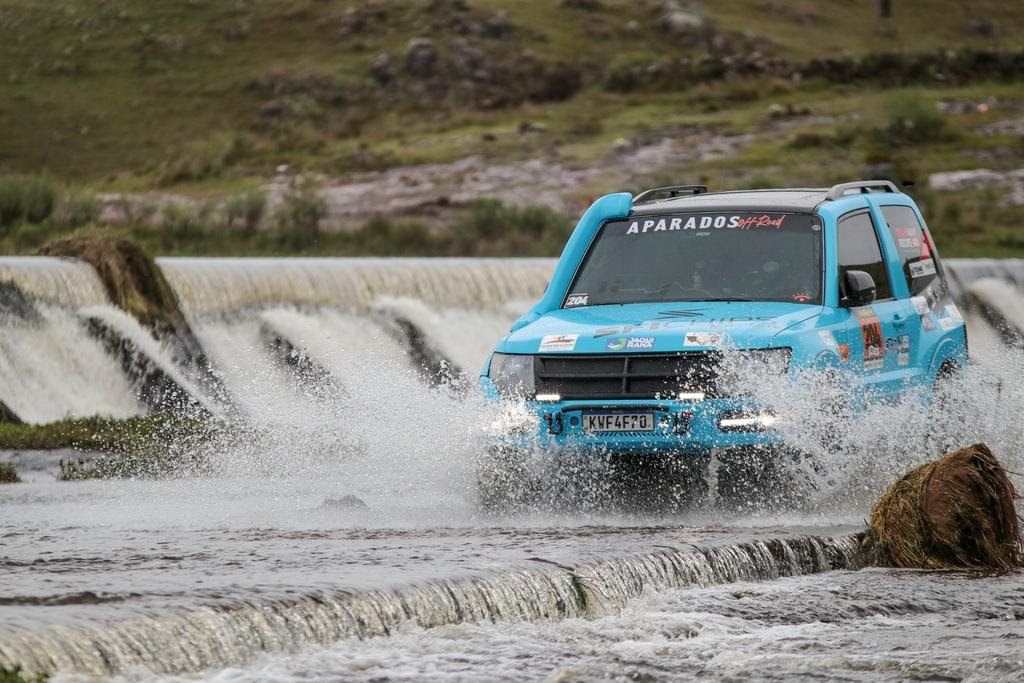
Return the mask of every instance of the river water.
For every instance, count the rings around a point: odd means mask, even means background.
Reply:
[[[1019,415],[1024,408],[1024,358],[993,319],[1022,323],[1013,282],[1020,263],[968,262],[955,265],[958,292],[973,287],[992,315],[968,315],[974,365],[951,389],[942,412],[923,413],[916,404],[880,407],[863,418],[844,453],[822,453],[793,467],[806,495],[801,505],[764,510],[726,510],[711,496],[682,511],[637,510],[605,494],[601,467],[582,468],[584,494],[525,513],[493,517],[477,512],[473,480],[480,439],[511,416],[458,385],[459,369],[472,373],[527,300],[542,292],[551,261],[212,261],[168,259],[160,262],[233,406],[224,414],[258,428],[220,439],[201,470],[184,470],[167,480],[56,481],[57,455],[2,453],[0,460],[14,461],[26,483],[0,488],[0,666],[59,672],[56,679],[371,680],[672,680],[676,679],[1017,680],[1024,678],[1024,577],[863,569],[857,536],[872,503],[889,482],[946,446],[986,441],[1012,472],[1024,472]],[[97,412],[122,416],[146,412],[128,377],[84,319],[133,343],[138,363],[157,368],[215,413],[220,396],[202,394],[204,385],[132,320],[113,308],[87,267],[44,259],[0,259],[0,275],[14,281],[29,301],[0,307],[0,399],[25,420],[37,422]],[[807,396],[780,396],[792,424],[806,431],[829,429],[828,419]],[[453,383],[431,383],[416,369],[424,363],[452,368]],[[282,351],[301,354],[305,365],[282,361]]]

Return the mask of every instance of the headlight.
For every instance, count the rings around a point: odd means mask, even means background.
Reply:
[[[490,362],[489,376],[503,396],[509,398],[533,398],[535,390],[534,355],[517,355],[498,353],[494,353]]]
[[[770,431],[776,427],[778,419],[774,414],[766,412],[755,413],[743,412],[732,412],[721,416],[718,423],[720,431],[727,432],[757,432]]]

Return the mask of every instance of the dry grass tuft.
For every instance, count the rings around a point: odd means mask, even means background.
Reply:
[[[1015,504],[1016,492],[1000,463],[984,444],[975,444],[913,469],[888,489],[872,510],[869,523],[874,538],[873,563],[882,566],[935,569],[960,568],[1002,571],[1024,566],[1024,551]]]

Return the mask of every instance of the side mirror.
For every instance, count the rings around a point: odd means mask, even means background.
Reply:
[[[876,295],[876,286],[871,275],[866,272],[857,270],[849,270],[845,272],[845,280],[846,296],[841,304],[848,307],[856,307],[868,305],[874,302]]]

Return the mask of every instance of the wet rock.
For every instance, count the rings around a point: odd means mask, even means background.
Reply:
[[[324,501],[324,507],[336,509],[366,509],[368,506],[363,500],[356,496],[351,494],[347,494],[339,498],[329,498]]]
[[[0,321],[6,322],[12,320],[31,323],[35,323],[40,320],[40,316],[31,299],[25,295],[15,283],[10,281],[0,281]]]
[[[393,59],[389,52],[382,52],[377,55],[370,64],[370,73],[372,78],[380,85],[385,85],[392,82],[395,76]]]
[[[0,423],[19,424],[23,423],[19,416],[2,401],[0,401]]]
[[[410,40],[407,46],[405,56],[405,70],[410,76],[423,79],[430,78],[434,74],[438,59],[439,53],[436,42],[428,38],[421,37]]]

